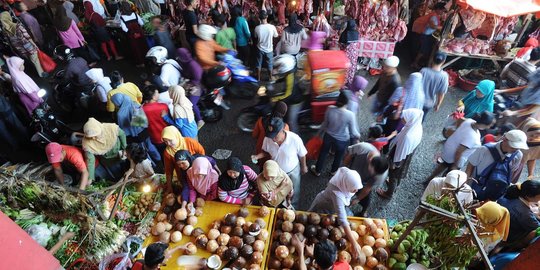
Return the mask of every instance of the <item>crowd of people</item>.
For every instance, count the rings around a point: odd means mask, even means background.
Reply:
[[[84,0],[84,14],[74,14],[72,2],[50,1],[46,6],[50,22],[41,23],[43,16],[34,16],[23,2],[15,2],[10,10],[0,13],[3,37],[8,42],[10,51],[5,53],[7,69],[0,74],[24,106],[26,117],[30,117],[43,100],[37,93],[40,89],[24,68],[25,60],[31,62],[40,77],[50,76],[42,68],[38,55],[46,43],[43,25],[51,24],[63,45],[54,49],[54,55],[65,64],[64,79],[83,89],[95,88],[95,103],[89,110],[80,147],[51,141],[44,149],[58,183],[63,185],[70,174],[83,190],[96,181],[134,178],[142,180],[154,179],[157,172],[166,174],[165,193],[181,194],[185,204],[193,204],[197,198],[235,204],[252,204],[299,209],[305,183],[301,175],[311,172],[316,178],[325,174],[328,156],[333,155],[328,186],[312,201],[309,211],[337,214],[341,223],[347,225],[347,216],[356,214],[349,207],[358,203],[362,210],[355,215],[367,216],[373,190],[384,199],[390,199],[406,177],[412,160],[424,136],[423,123],[429,112],[439,112],[449,85],[448,74],[442,70],[447,54],[435,52],[431,65],[409,75],[403,85],[398,70],[400,59],[394,55],[382,61],[382,73],[373,88],[368,91],[368,80],[358,75],[340,92],[335,105],[330,106],[316,135],[322,141],[316,161],[308,168],[308,149],[299,135],[300,130],[295,120],[298,110],[297,88],[290,85],[284,97],[275,99],[272,112],[258,120],[253,135],[258,144],[249,162],[231,156],[221,168],[198,140],[199,131],[205,125],[197,104],[204,91],[203,76],[220,64],[215,55],[234,50],[247,66],[252,67],[258,78],[272,81],[276,75],[273,71],[274,54],[296,55],[300,52],[302,41],[310,37],[295,13],[291,13],[281,38],[268,16],[279,21],[279,17],[263,7],[258,15],[258,23],[255,27],[244,18],[240,6],[231,7],[230,13],[213,10],[207,24],[200,23],[197,15],[198,1],[186,0],[183,15],[187,45],[181,48],[172,40],[171,30],[160,15],[151,19],[154,47],[149,48],[142,29],[143,21],[137,10],[146,8],[126,1],[119,2],[115,7],[120,15],[120,27],[129,42],[129,60],[139,67],[145,66],[151,75],[140,89],[137,84],[125,81],[121,72],[115,71],[107,75],[97,66],[100,53],[109,61],[122,59],[105,20],[113,11],[95,0]],[[483,80],[456,105],[454,120],[445,129],[446,140],[434,172],[425,181],[426,189],[422,197],[439,196],[450,191],[457,192],[462,204],[470,204],[475,200],[488,202],[476,210],[476,215],[495,236],[485,243],[487,250],[520,249],[532,240],[540,223],[534,206],[540,201],[540,182],[534,179],[535,162],[540,156],[540,124],[538,120],[540,71],[535,70],[540,58],[540,49],[531,41],[529,48],[502,70],[501,77],[505,89],[496,89],[495,81]],[[10,150],[15,150],[29,134],[7,99],[1,95],[2,116],[0,133]],[[361,141],[358,111],[364,91],[371,102],[371,111],[378,119],[369,127],[367,140]],[[350,20],[339,41],[345,45],[358,39],[354,20]],[[83,20],[91,27],[90,35],[102,52],[93,51],[78,27]],[[495,111],[496,96],[507,95],[507,111]],[[440,24],[440,18],[432,19],[424,35],[430,35]],[[332,244],[321,243],[314,252],[336,252]],[[427,52],[428,41],[421,37],[421,51],[414,64]],[[518,183],[525,164],[528,170],[528,181]],[[442,15],[444,7],[437,5],[433,16]],[[302,252],[304,244],[295,239],[295,243]],[[250,162],[257,164],[257,169],[246,166]],[[500,117],[508,121],[504,126],[499,122]],[[268,77],[262,76],[262,69],[268,70]],[[361,254],[356,246],[353,253]],[[351,231],[344,229],[349,238]]]

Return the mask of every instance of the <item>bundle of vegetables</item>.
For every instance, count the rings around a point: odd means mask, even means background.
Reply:
[[[477,253],[478,249],[474,244],[470,235],[463,234],[464,222],[448,222],[444,220],[440,220],[431,223],[425,228],[429,235],[427,242],[437,253],[442,265],[442,269],[466,268]],[[425,201],[431,204],[453,213],[459,213],[459,207],[456,201],[450,193],[439,197],[429,196]],[[429,220],[436,218],[433,214],[427,214],[426,217]]]
[[[388,262],[389,267],[394,270],[400,270],[405,269],[410,264],[415,263],[419,263],[427,267],[432,266],[430,262],[435,255],[431,247],[426,242],[429,235],[427,231],[423,229],[413,229],[405,240],[400,243],[396,253],[392,254]],[[388,242],[389,247],[393,248],[394,244],[405,231],[411,221],[405,221],[397,224],[391,229],[390,238]]]
[[[98,261],[104,257],[113,253],[119,249],[126,238],[127,233],[113,223],[111,222],[105,222],[95,219],[88,218],[90,219],[87,224],[88,228],[83,229],[84,233],[88,232],[88,240],[84,242],[85,249],[87,258],[89,259]]]

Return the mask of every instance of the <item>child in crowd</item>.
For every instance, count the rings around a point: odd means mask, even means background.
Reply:
[[[155,175],[154,170],[152,166],[152,161],[148,158],[148,154],[146,149],[142,145],[135,143],[130,143],[126,149],[127,157],[130,163],[130,167],[125,174],[125,178],[135,178],[142,181],[143,180],[151,178]]]
[[[388,145],[389,141],[396,136],[397,132],[398,131],[395,131],[388,136],[385,137],[383,133],[383,129],[381,125],[372,125],[368,130],[368,137],[367,142],[371,144],[376,147],[378,151],[382,151],[383,148],[387,145]]]

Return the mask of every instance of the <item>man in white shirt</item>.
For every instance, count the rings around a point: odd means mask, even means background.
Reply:
[[[262,10],[259,15],[261,22],[262,23],[255,28],[255,36],[258,40],[257,49],[258,47],[258,52],[256,60],[257,68],[258,80],[261,80],[261,69],[264,60],[266,62],[270,80],[271,80],[272,76],[273,62],[273,38],[279,37],[278,36],[277,30],[274,25],[268,23],[267,21],[268,15],[266,11]]]
[[[264,138],[262,148],[263,152],[256,155],[252,156],[252,160],[256,160],[261,159],[269,155],[272,160],[276,161],[282,170],[286,172],[293,182],[294,195],[293,196],[292,203],[295,208],[299,207],[301,175],[307,173],[308,170],[306,162],[306,158],[307,150],[304,145],[302,139],[295,133],[284,130],[284,123],[282,119],[277,117],[271,119],[270,123],[266,128],[266,137]]]

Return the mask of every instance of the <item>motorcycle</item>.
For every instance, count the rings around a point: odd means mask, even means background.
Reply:
[[[231,72],[226,66],[219,65],[209,70],[204,74],[202,83],[207,92],[203,91],[200,99],[198,103],[198,106],[200,110],[201,116],[205,122],[211,123],[219,121],[223,115],[223,110],[229,110],[230,108],[223,99],[225,92],[224,88],[229,85],[232,79]],[[196,87],[194,86],[186,86],[189,87]]]
[[[82,138],[84,135],[73,130],[57,117],[53,112],[51,108],[47,103],[45,97],[44,102],[39,105],[33,112],[30,127],[35,132],[31,138],[31,142],[43,148],[50,142],[57,142],[61,144],[81,145]],[[46,91],[42,89],[37,94],[42,98],[46,96]]]
[[[70,113],[74,112],[77,108],[81,108],[86,110],[90,107],[91,99],[93,98],[94,92],[96,85],[94,85],[90,88],[77,86],[71,82],[64,80],[65,70],[58,70],[52,77],[51,81],[51,85],[53,85],[53,96],[54,100],[60,109],[66,113]]]
[[[243,65],[242,61],[236,58],[236,53],[232,51],[224,54],[219,55],[218,58],[223,64],[227,68],[231,71],[232,76],[232,80],[230,84],[225,88],[228,94],[235,97],[247,99],[250,99],[254,97],[259,86],[258,80],[253,77],[249,75],[249,70]]]

